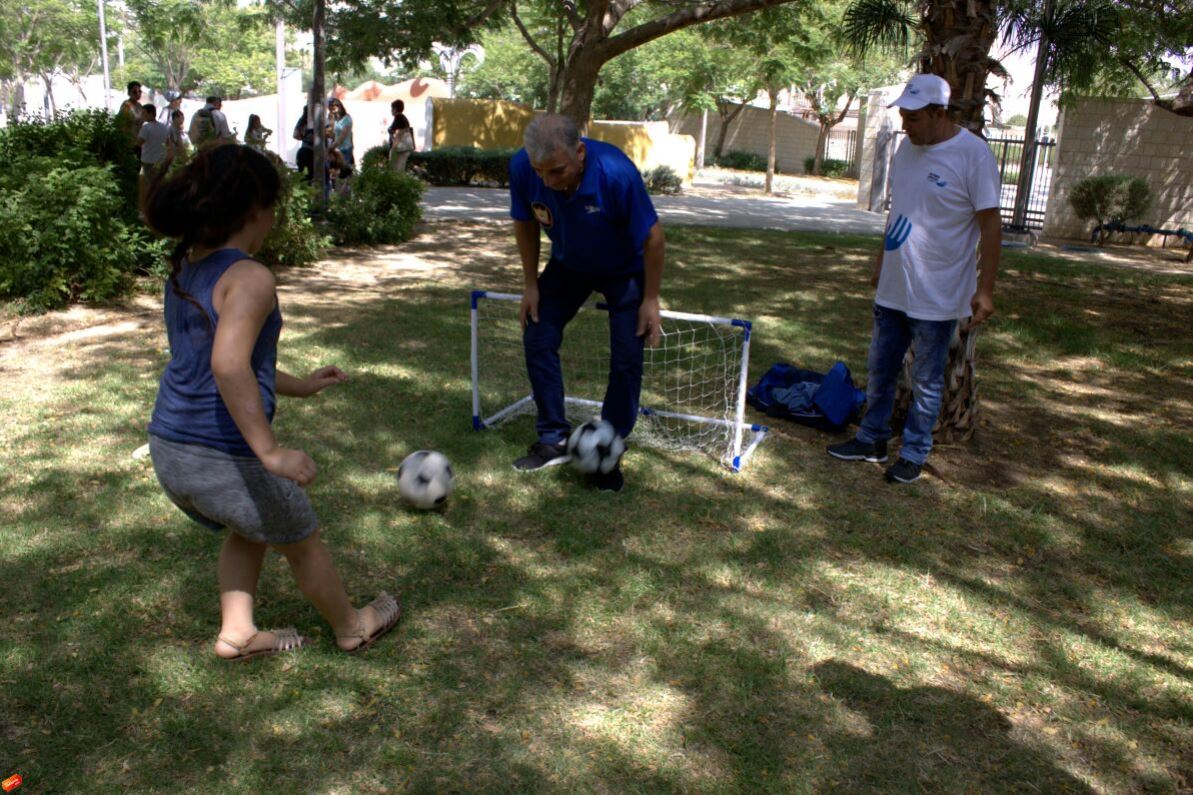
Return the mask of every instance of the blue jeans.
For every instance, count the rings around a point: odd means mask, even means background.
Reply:
[[[956,326],[957,320],[936,321],[922,320],[909,317],[903,312],[874,304],[873,335],[868,357],[867,409],[856,438],[861,442],[871,444],[891,438],[890,419],[893,411],[896,388],[904,357],[909,345],[914,344],[914,357],[912,367],[913,397],[904,428],[900,457],[919,465],[925,463],[932,446],[932,432],[940,411],[949,346]]]
[[[555,444],[565,441],[571,431],[565,408],[565,393],[559,353],[565,327],[594,291],[602,294],[608,306],[610,341],[610,373],[601,413],[602,418],[610,422],[623,438],[628,437],[637,419],[642,379],[645,336],[637,336],[638,311],[643,298],[643,274],[601,277],[570,270],[557,260],[551,260],[538,279],[539,294],[538,323],[528,320],[523,336],[525,357],[537,413],[536,428],[540,443]]]

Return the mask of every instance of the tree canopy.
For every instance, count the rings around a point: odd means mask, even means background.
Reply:
[[[785,4],[808,6],[811,0],[707,0],[703,3],[678,0],[501,0],[355,0],[328,8],[329,66],[334,70],[359,67],[375,56],[388,63],[401,62],[411,67],[430,56],[437,43],[460,47],[476,43],[484,31],[513,22],[530,47],[554,69],[554,91],[560,111],[586,122],[591,110],[602,66],[621,55],[684,28]],[[310,0],[268,0],[298,24],[309,24]]]

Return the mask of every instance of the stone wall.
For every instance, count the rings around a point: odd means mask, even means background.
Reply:
[[[430,148],[436,149],[451,146],[469,146],[485,149],[521,149],[524,129],[538,112],[523,104],[498,100],[478,99],[447,99],[437,98],[430,101]],[[586,133],[591,138],[611,143],[621,148],[644,174],[659,166],[669,166],[685,184],[690,184],[694,173],[695,140],[690,136],[671,133],[666,122],[634,122],[593,120]]]
[[[1067,199],[1074,184],[1085,177],[1118,174],[1143,177],[1148,183],[1152,196],[1151,209],[1138,221],[1160,228],[1193,230],[1193,118],[1178,116],[1143,100],[1087,99],[1061,111],[1056,163],[1050,190],[1044,235],[1056,237],[1087,239],[1094,223],[1077,219]]]
[[[875,89],[870,92],[861,110],[858,134],[858,206],[863,209],[879,212],[883,211],[886,186],[886,172],[890,159],[890,146],[893,142],[893,133],[901,129],[901,119],[897,110],[885,107],[902,93],[903,85]],[[876,163],[875,152],[880,143],[886,155]]]
[[[780,110],[776,123],[776,169],[787,174],[804,174],[804,158],[814,156],[819,128],[817,124]],[[729,126],[722,152],[741,151],[756,154],[766,159],[769,149],[769,110],[748,105]],[[691,136],[699,142],[701,128],[701,114],[689,114],[673,122],[673,132]],[[708,115],[705,162],[711,164],[721,125],[719,113],[711,111]]]

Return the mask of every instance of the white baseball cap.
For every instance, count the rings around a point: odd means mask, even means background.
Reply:
[[[948,83],[938,75],[928,74],[920,74],[911,78],[905,87],[901,95],[887,107],[897,107],[909,110],[917,110],[931,104],[947,107],[950,99],[950,88]]]

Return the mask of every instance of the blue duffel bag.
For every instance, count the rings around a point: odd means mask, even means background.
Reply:
[[[859,419],[865,402],[865,393],[854,386],[849,369],[843,362],[837,362],[826,374],[802,369],[783,363],[775,364],[747,394],[747,403],[772,417],[786,419],[826,431],[838,432]]]

